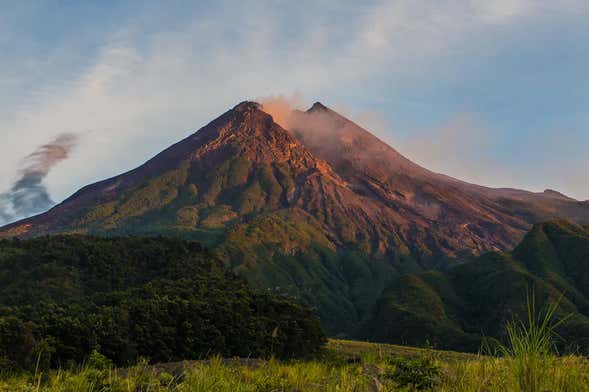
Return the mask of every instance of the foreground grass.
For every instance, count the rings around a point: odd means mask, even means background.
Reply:
[[[581,357],[546,357],[543,364],[542,375],[534,385],[534,389],[521,385],[521,379],[516,371],[518,358],[501,358],[425,350],[389,345],[336,340],[331,340],[325,355],[315,360],[291,362],[213,358],[207,361],[189,361],[181,363],[152,366],[141,364],[128,369],[115,369],[104,366],[87,365],[79,369],[55,371],[36,375],[6,375],[0,378],[0,391],[46,391],[57,392],[82,391],[249,391],[406,391],[423,390],[446,391],[526,391],[589,391],[589,361]]]
[[[421,356],[429,351],[422,348],[389,344],[375,343],[360,341],[349,340],[329,339],[327,347],[331,353],[348,359],[360,357],[365,360],[375,359],[382,360],[393,356],[400,357],[413,358]],[[436,350],[435,353],[436,358],[442,361],[460,361],[479,358],[476,354],[463,353],[451,351],[444,351]]]
[[[517,359],[504,359],[487,357],[476,360],[456,363],[449,367],[445,367],[446,375],[440,387],[435,389],[441,391],[483,391],[487,392],[502,391],[512,391],[531,392],[542,391],[561,392],[589,391],[589,363],[586,359],[579,357],[555,357],[546,362],[542,374],[532,386],[523,384],[519,374],[514,370],[518,367]]]
[[[173,374],[161,369],[141,365],[122,372],[116,370],[84,368],[77,371],[60,371],[41,376],[8,378],[0,383],[0,391],[57,391],[61,392],[72,391],[201,391],[205,392],[226,391],[355,391],[371,390],[367,384],[367,376],[360,373],[364,369],[359,366],[334,366],[325,362],[282,363],[275,360],[243,364],[226,362],[219,358],[214,358],[208,361],[188,363],[183,364],[181,373]]]

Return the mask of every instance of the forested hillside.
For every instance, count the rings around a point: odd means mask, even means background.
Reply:
[[[439,347],[478,352],[485,338],[503,338],[505,323],[515,319],[527,319],[526,294],[534,293],[536,306],[540,310],[552,301],[561,301],[557,317],[568,319],[558,331],[562,339],[558,343],[562,350],[589,352],[589,250],[589,229],[563,221],[555,221],[537,225],[529,232],[521,243],[510,253],[489,253],[446,270],[400,275],[395,278],[378,302],[373,318],[367,322],[359,335],[374,340],[419,345],[429,341]]]
[[[317,351],[326,341],[313,311],[289,298],[254,290],[228,270],[197,243],[177,239],[155,238],[98,238],[82,236],[57,236],[25,240],[0,240],[0,367],[34,368],[39,360],[42,367],[59,366],[83,361],[92,350],[97,350],[118,364],[134,363],[141,356],[157,362],[202,358],[215,353],[225,356],[288,357],[303,356]]]

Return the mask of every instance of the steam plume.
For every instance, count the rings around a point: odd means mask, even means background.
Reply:
[[[295,93],[289,97],[283,95],[264,97],[256,100],[261,103],[264,111],[272,116],[275,122],[285,129],[289,129],[292,125],[293,115],[294,110],[299,109],[303,106],[302,97],[300,93]]]
[[[21,164],[21,168],[18,172],[18,178],[7,192],[0,194],[0,224],[4,224],[48,210],[54,204],[43,182],[46,177],[55,165],[68,158],[70,152],[77,142],[77,136],[72,134],[62,134],[49,143],[41,146],[31,154],[24,158]]]
[[[321,133],[332,134],[347,124],[337,120],[330,112],[323,110],[314,110],[304,111],[305,104],[300,93],[294,93],[290,97],[282,95],[263,97],[255,100],[261,103],[262,109],[273,117],[274,121],[280,125],[285,129],[290,130],[306,131],[314,134]],[[338,113],[342,113],[349,118],[354,118],[355,122],[366,125],[373,131],[376,129],[381,133],[385,133],[382,130],[386,127],[376,114],[367,112],[351,114],[349,110],[338,106],[336,109]],[[317,103],[319,107],[326,108],[322,105]]]

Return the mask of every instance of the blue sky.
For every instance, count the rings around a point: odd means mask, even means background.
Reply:
[[[306,105],[318,100],[359,122],[411,159],[433,170],[485,185],[516,187],[539,191],[551,187],[583,200],[589,198],[589,75],[589,2],[581,0],[393,1],[254,1],[125,1],[26,1],[5,3],[0,18],[0,130],[4,141],[0,146],[0,189],[8,188],[15,175],[21,158],[62,132],[79,133],[81,141],[70,159],[58,165],[46,180],[55,200],[61,200],[83,185],[135,167],[170,144],[187,135],[244,99],[298,94]]]

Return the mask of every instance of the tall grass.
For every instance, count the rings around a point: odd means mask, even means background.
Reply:
[[[283,362],[274,359],[247,364],[235,363],[216,356],[207,361],[191,362],[184,365],[181,374],[174,376],[161,369],[142,364],[126,370],[101,370],[86,366],[76,370],[57,370],[41,375],[23,375],[0,378],[0,391],[13,392],[104,392],[108,391],[125,392],[158,392],[162,391],[179,392],[224,392],[303,391],[318,392],[327,391],[358,392],[369,390],[378,382],[364,371],[362,365],[335,364],[323,361]]]
[[[131,369],[116,369],[100,370],[86,366],[76,370],[58,370],[39,375],[17,375],[0,377],[0,391],[13,392],[132,392],[136,391],[155,392],[163,391],[184,392],[211,392],[234,391],[238,392],[271,391],[340,391],[351,392],[374,391],[415,391],[420,385],[404,386],[396,376],[395,366],[382,362],[375,355],[358,363],[349,364],[344,361],[319,360],[302,362],[261,361],[247,364],[229,361],[216,357],[208,361],[186,363],[179,374],[165,369],[141,364]],[[520,374],[514,367],[514,357],[494,357],[482,356],[457,360],[435,360],[442,370],[433,390],[444,392],[487,392],[536,390],[558,392],[589,392],[589,362],[581,357],[551,357],[539,383],[522,384]]]
[[[534,291],[527,293],[526,301],[527,311],[527,320],[519,320],[508,323],[506,327],[508,344],[499,346],[500,353],[509,360],[512,373],[521,392],[534,392],[545,390],[547,379],[550,375],[548,370],[552,367],[556,359],[556,346],[554,340],[557,336],[556,329],[566,318],[556,320],[555,316],[562,298],[549,304],[544,312],[537,311]]]
[[[488,356],[480,355],[477,360],[460,362],[448,370],[443,391],[519,391],[523,392],[560,391],[589,391],[589,365],[585,358],[572,356],[560,357],[556,349],[557,329],[569,317],[556,318],[557,312],[563,296],[552,302],[542,311],[538,311],[535,294],[533,290],[526,294],[526,317],[522,320],[514,320],[506,325],[507,343],[498,345],[497,349]]]

